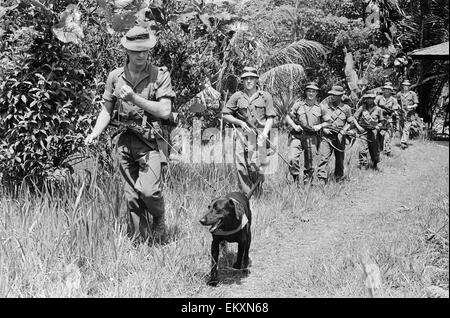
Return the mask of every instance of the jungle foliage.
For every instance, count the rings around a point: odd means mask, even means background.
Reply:
[[[417,86],[421,102],[419,113],[430,123],[437,111],[434,106],[448,77],[441,63],[432,61],[414,62],[406,54],[414,49],[448,41],[448,2],[444,0],[357,0],[349,1],[313,0],[212,1],[190,0],[8,0],[0,2],[0,170],[4,179],[16,183],[28,178],[34,182],[48,178],[54,171],[72,165],[68,159],[75,153],[83,152],[83,138],[93,124],[101,105],[101,98],[107,73],[124,62],[124,55],[118,41],[125,31],[137,23],[151,29],[160,40],[152,53],[154,64],[169,67],[177,97],[173,108],[179,115],[181,125],[189,126],[196,115],[190,112],[190,107],[204,90],[214,88],[221,96],[202,113],[205,126],[219,126],[219,110],[230,94],[240,87],[239,76],[244,65],[258,66],[261,74],[261,86],[272,93],[281,119],[296,99],[301,97],[302,85],[308,80],[316,80],[324,93],[335,83],[351,88],[356,78],[367,78],[370,87],[377,87],[389,79],[397,86],[402,79],[409,77]],[[352,53],[354,77],[347,75],[345,58]],[[109,141],[103,136],[99,154],[108,153]]]

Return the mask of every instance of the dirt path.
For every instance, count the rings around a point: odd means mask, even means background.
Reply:
[[[387,227],[399,227],[398,216],[395,211],[412,209],[420,203],[422,194],[427,193],[425,178],[433,178],[444,166],[448,166],[448,148],[434,144],[423,143],[411,147],[406,151],[396,150],[394,158],[383,158],[382,172],[365,171],[344,186],[334,198],[322,206],[312,215],[308,215],[310,222],[301,222],[300,218],[284,218],[282,222],[273,225],[272,231],[263,239],[253,241],[250,255],[252,260],[251,273],[248,277],[237,277],[227,271],[220,273],[224,280],[218,287],[204,289],[198,297],[310,297],[309,291],[298,288],[299,284],[295,284],[296,288],[292,288],[289,282],[298,277],[295,273],[301,273],[307,270],[308,262],[312,257],[325,253],[336,244],[352,239],[369,240],[372,232]],[[233,276],[227,280],[226,276]]]

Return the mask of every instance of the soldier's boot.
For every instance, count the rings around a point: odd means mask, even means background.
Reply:
[[[373,163],[373,170],[378,171],[379,171],[378,163]]]
[[[154,241],[158,243],[163,244],[166,242],[167,238],[167,228],[165,222],[165,217],[164,215],[156,217],[153,217],[152,230],[153,237]]]

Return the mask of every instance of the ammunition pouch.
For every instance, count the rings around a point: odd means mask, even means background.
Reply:
[[[367,110],[365,110],[362,112],[362,116],[365,121],[367,125],[368,126],[372,126],[374,127],[379,123],[375,120],[374,120]]]

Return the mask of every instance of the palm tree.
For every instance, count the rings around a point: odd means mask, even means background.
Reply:
[[[242,66],[247,65],[256,66],[260,71],[260,86],[273,94],[275,106],[278,110],[280,117],[284,116],[298,97],[299,85],[305,78],[305,67],[310,66],[325,57],[326,51],[323,45],[317,42],[304,39],[297,39],[285,36],[273,47],[274,40],[271,34],[267,34],[266,25],[257,30],[251,30],[249,24],[240,22],[232,26],[233,35],[227,46],[216,87],[220,91],[227,88],[223,85],[227,79],[234,78],[236,82]],[[286,19],[296,19],[290,10],[282,9],[278,14],[279,19],[283,14]],[[240,62],[235,65],[236,60]]]

